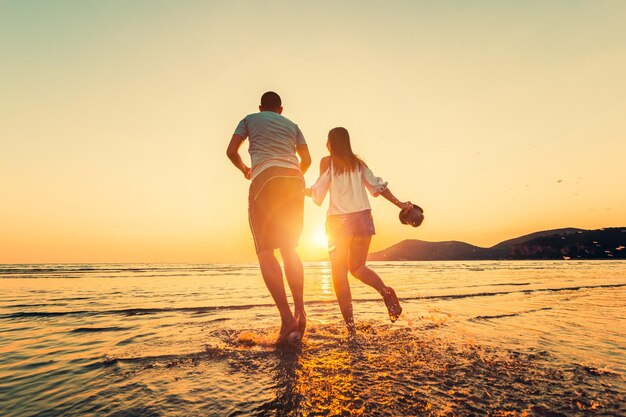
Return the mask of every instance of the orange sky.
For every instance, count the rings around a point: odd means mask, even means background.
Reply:
[[[622,183],[626,138],[626,31],[626,3],[620,2],[425,2],[318,2],[314,4],[226,2],[68,2],[32,3],[9,1],[0,3],[0,92],[0,187],[0,263],[43,262],[222,262],[255,260],[246,214],[248,184],[225,157],[225,148],[239,119],[256,110],[261,93],[273,89],[283,96],[284,115],[300,125],[315,162],[305,179],[314,182],[329,128],[342,125],[350,131],[355,150],[401,199],[414,201],[425,208],[426,222],[417,230],[398,223],[396,208],[380,198],[372,201],[377,232],[372,249],[381,249],[402,239],[461,240],[484,246],[537,230],[571,226],[585,228],[626,225],[626,197]],[[306,260],[326,256],[319,242],[326,210],[307,202],[301,250]]]

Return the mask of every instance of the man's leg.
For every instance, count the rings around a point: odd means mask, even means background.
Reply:
[[[303,298],[304,272],[302,262],[295,248],[291,247],[289,248],[281,248],[280,250],[284,265],[285,273],[291,292],[294,302],[295,318],[298,323],[298,330],[303,334],[306,327],[306,316]]]
[[[294,303],[294,315],[297,322],[300,333],[303,334],[306,327],[306,317],[303,298],[304,272],[302,262],[296,250],[297,245],[301,234],[303,222],[304,198],[304,183],[301,178],[293,177],[295,178],[283,179],[282,187],[280,196],[281,198],[279,220],[281,231],[279,239],[279,246],[284,265],[286,278],[289,285]]]
[[[353,238],[350,248],[349,265],[350,272],[357,278],[366,284],[374,288],[380,293],[384,300],[388,310],[391,322],[395,322],[398,319],[402,311],[399,301],[395,292],[391,287],[387,287],[377,273],[365,265],[371,240],[371,236],[359,236]]]
[[[291,311],[286,295],[281,268],[279,263],[274,254],[274,250],[263,250],[258,253],[259,263],[263,278],[267,287],[270,292],[279,311],[282,324],[277,343],[282,342],[292,332],[298,329],[297,323]]]

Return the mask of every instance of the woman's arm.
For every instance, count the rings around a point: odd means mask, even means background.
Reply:
[[[323,157],[320,163],[320,175],[316,182],[313,186],[309,188],[305,188],[305,195],[311,197],[316,205],[321,205],[329,189],[330,181],[330,174],[329,170],[330,162],[330,157]]]
[[[397,199],[388,188],[387,183],[381,177],[376,177],[368,167],[364,167],[362,173],[362,178],[364,186],[367,188],[374,197],[381,195],[393,204],[402,209],[407,209],[412,207],[412,202],[402,202]]]
[[[319,174],[320,176],[329,168],[330,164],[330,156],[325,156],[327,157],[323,157],[320,162],[320,172]]]
[[[380,195],[381,195],[386,199],[401,209],[408,209],[413,207],[412,203],[410,201],[404,202],[402,202],[395,197],[389,189],[390,188],[386,188]]]

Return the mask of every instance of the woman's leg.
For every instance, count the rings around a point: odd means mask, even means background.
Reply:
[[[349,332],[354,332],[355,328],[353,315],[351,293],[348,278],[350,245],[351,237],[342,237],[334,239],[334,249],[329,253],[331,262],[331,266],[334,288],[341,312],[345,322],[348,328]]]
[[[349,270],[352,275],[364,283],[374,288],[382,295],[385,285],[379,275],[373,270],[366,266],[366,262],[370,244],[371,242],[371,236],[354,236],[350,244],[349,257]]]
[[[371,236],[355,236],[352,240],[350,247],[349,258],[349,269],[351,274],[366,284],[376,289],[382,296],[389,313],[390,320],[394,322],[398,319],[402,311],[401,307],[394,290],[390,287],[385,286],[381,278],[371,269],[365,265],[371,240]]]

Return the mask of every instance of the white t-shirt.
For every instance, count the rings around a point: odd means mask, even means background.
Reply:
[[[366,189],[375,197],[386,190],[388,183],[384,182],[382,178],[374,176],[373,172],[365,166],[361,166],[355,171],[338,174],[334,173],[331,162],[329,167],[318,179],[312,187],[312,199],[317,205],[321,205],[328,191],[330,191],[330,202],[327,215],[347,214],[371,209],[367,195]]]
[[[249,153],[251,157],[251,179],[255,178],[260,172],[271,166],[299,169],[299,161],[296,155],[296,146],[306,144],[304,136],[297,125],[285,117],[275,112],[269,111],[263,111],[248,115],[239,123],[234,133],[244,138],[250,138]]]

